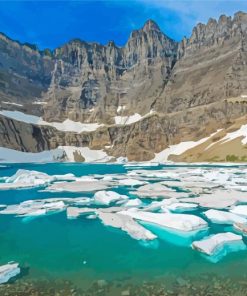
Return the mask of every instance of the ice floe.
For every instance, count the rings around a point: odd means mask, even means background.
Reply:
[[[198,205],[194,203],[188,203],[176,202],[174,203],[169,204],[171,205],[164,206],[164,204],[161,208],[164,210],[168,209],[169,210],[173,212],[179,212],[192,211],[197,209],[198,207]]]
[[[230,210],[231,213],[239,215],[243,217],[247,218],[247,205],[238,205],[236,206],[231,209]],[[240,222],[239,220],[238,222]]]
[[[46,191],[55,192],[64,192],[62,191],[69,192],[90,192],[94,191],[103,190],[107,189],[109,185],[109,182],[105,181],[75,181],[71,182],[67,182],[55,183],[46,188]]]
[[[213,192],[211,193],[213,194],[203,194],[198,197],[193,198],[193,202],[198,203],[201,207],[219,209],[224,209],[234,205],[239,202],[247,202],[247,194],[245,193],[234,190],[217,190]],[[191,198],[184,198],[180,200],[183,202],[191,202],[192,200]]]
[[[21,271],[18,263],[12,262],[8,262],[10,263],[0,266],[0,284],[6,283],[12,278],[18,275]]]
[[[62,180],[70,181],[75,179],[75,177],[73,174],[57,175],[51,175],[51,176],[45,173],[40,172],[21,169],[19,169],[14,175],[10,177],[6,177],[4,183],[0,183],[0,190],[2,190],[24,188],[42,186],[47,185],[53,182],[58,181],[64,181]]]
[[[109,205],[111,203],[122,200],[127,200],[128,198],[129,197],[125,195],[121,195],[116,192],[112,191],[99,191],[94,194],[94,200],[96,204],[107,205]]]
[[[0,214],[5,214],[10,215],[8,214],[16,215],[22,217],[32,217],[45,215],[48,213],[60,211],[65,209],[65,205],[63,201],[51,202],[50,202],[46,200],[29,200],[21,203],[17,205],[10,205],[8,206],[4,209],[0,211]]]
[[[181,192],[177,192],[174,190],[160,183],[152,183],[138,187],[138,189],[132,193],[139,196],[139,197],[160,198],[176,198],[187,197],[188,195],[187,193]]]
[[[122,179],[120,180],[119,181],[119,185],[130,186],[139,186],[145,184],[147,184],[147,182],[134,179]]]
[[[77,198],[53,198],[34,200],[28,200],[24,201],[19,204],[9,205],[4,208],[5,209],[0,210],[0,214],[7,215],[15,215],[19,217],[35,217],[42,216],[48,214],[60,212],[64,210],[71,205],[76,206],[76,205],[83,206],[92,204],[92,199],[85,197],[79,197]]]
[[[67,210],[67,218],[70,219],[74,219],[80,217],[78,216],[87,215],[96,214],[94,213],[98,210],[91,208],[84,208],[72,207],[68,207]]]
[[[140,199],[136,198],[135,199],[131,199],[127,200],[124,204],[125,207],[140,207],[142,205],[142,201]]]
[[[123,215],[120,213],[108,213],[100,211],[98,211],[98,216],[101,221],[102,221],[104,225],[110,226],[121,229],[122,230],[127,233],[133,238],[139,240],[153,240],[157,238],[157,236],[155,235],[150,231],[145,228],[137,222],[131,217],[129,216]]]
[[[244,218],[238,215],[224,211],[212,209],[208,210],[209,211],[204,212],[204,214],[211,222],[221,224],[228,224],[239,223],[243,223],[247,222],[247,220]]]
[[[202,229],[204,229],[208,227],[208,225],[206,221],[199,217],[194,215],[184,214],[161,213],[152,213],[143,211],[133,210],[130,210],[126,211],[122,211],[120,212],[121,214],[129,216],[135,219],[147,222],[158,225],[158,226],[170,228],[182,231],[192,231]]]
[[[213,262],[218,262],[223,257],[229,253],[232,252],[246,249],[246,246],[243,241],[242,236],[229,232],[225,232],[227,233],[218,233],[205,238],[202,240],[198,241],[194,241],[192,244],[192,248],[206,255],[209,260]]]
[[[236,230],[245,236],[247,235],[247,226],[246,222],[244,223],[234,223],[233,226],[235,230]]]

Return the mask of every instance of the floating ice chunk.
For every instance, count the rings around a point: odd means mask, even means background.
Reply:
[[[105,205],[109,205],[110,203],[122,200],[128,199],[128,196],[124,195],[121,195],[116,192],[112,191],[99,191],[95,193],[94,198],[95,203]]]
[[[145,228],[129,216],[123,215],[120,213],[109,213],[98,211],[98,216],[105,225],[115,227],[115,228],[119,228],[124,231],[128,233],[132,238],[139,240],[153,240],[157,238],[157,236],[155,235],[150,231]]]
[[[142,201],[140,199],[136,198],[137,199],[131,199],[124,203],[124,206],[127,207],[138,207],[142,205]]]
[[[88,218],[86,219],[92,220],[97,218],[97,215],[95,214],[91,214],[85,217]]]
[[[169,205],[160,207],[164,210],[166,210],[167,209],[173,212],[177,212],[192,211],[197,209],[198,207],[198,205],[194,203],[184,203],[176,202],[178,203],[173,203]]]
[[[57,212],[65,209],[65,205],[63,201],[52,202],[45,200],[30,200],[22,202],[18,205],[10,205],[8,206],[4,209],[0,211],[0,214],[9,214],[16,215],[22,217],[35,217],[43,215],[47,214],[45,213]]]
[[[41,184],[39,183],[43,184],[43,183],[48,181],[49,182],[59,180],[68,180],[68,181],[76,179],[74,178],[76,177],[72,174],[59,175],[55,175],[51,176],[45,173],[36,171],[29,170],[19,169],[13,176],[6,178],[5,182],[8,183],[14,183],[18,182],[25,183],[31,183],[36,184],[34,183]]]
[[[150,183],[152,184],[147,184],[140,187],[139,187],[135,193],[136,194],[139,196],[145,196],[150,197],[158,196],[162,197],[167,196],[167,194],[173,191],[172,189],[159,183]]]
[[[208,225],[206,221],[199,217],[194,215],[184,214],[161,213],[153,213],[142,211],[138,211],[138,209],[134,210],[122,211],[120,213],[124,215],[130,216],[135,219],[159,225],[160,226],[174,229],[187,232],[187,231],[191,231],[203,229],[207,228]]]
[[[240,231],[245,237],[247,234],[247,224],[245,223],[234,223],[233,226],[235,230]]]
[[[69,182],[56,183],[49,186],[46,190],[46,191],[64,192],[62,191],[73,192],[89,192],[94,191],[107,189],[109,184],[109,182],[105,181],[75,181],[67,183]]]
[[[246,217],[247,219],[247,205],[238,205],[234,207],[230,210],[231,213],[239,215],[243,217]],[[236,222],[240,222],[241,223],[240,221],[236,221]]]
[[[164,209],[168,206],[174,203],[176,203],[179,201],[175,198],[172,198],[168,199],[164,199],[161,201],[154,201],[152,202],[142,210],[145,211],[149,211],[147,212],[157,211],[162,209],[164,213],[165,212],[171,212],[167,209]]]
[[[247,220],[244,218],[235,214],[224,211],[217,210],[213,209],[211,209],[205,212],[204,213],[205,216],[214,223],[223,224],[244,223],[247,222]]]
[[[231,206],[237,203],[238,202],[247,202],[247,194],[245,193],[233,190],[217,190],[211,194],[202,194],[201,196],[193,198],[193,199],[189,198],[183,199],[180,201],[186,202],[190,202],[192,201],[199,204],[201,207],[219,209],[223,209]]]
[[[6,283],[7,282],[12,278],[20,274],[20,271],[19,264],[14,262],[9,262],[8,264],[0,266],[0,284]]]
[[[119,184],[121,185],[130,186],[136,186],[145,184],[148,182],[142,181],[141,181],[133,179],[121,179],[123,180],[119,180]]]
[[[82,208],[72,207],[68,207],[67,210],[67,218],[69,219],[73,219],[77,218],[82,215],[91,215],[96,213],[97,211],[97,209],[89,208]]]
[[[113,177],[111,176],[105,176],[101,179],[105,181],[112,181],[113,179]]]
[[[92,200],[91,198],[84,197],[81,197],[77,198],[70,198],[68,201],[69,204],[80,205],[80,206],[84,205],[88,205],[91,204]]]
[[[21,169],[19,169],[14,175],[5,179],[5,183],[0,183],[0,189],[11,189],[20,188],[33,187],[47,185],[52,182],[57,181],[63,180],[70,181],[75,179],[75,177],[73,174],[57,175],[53,175],[51,176],[45,173],[40,172]]]
[[[243,244],[242,236],[229,232],[225,232],[227,233],[219,233],[208,237],[202,240],[198,241],[194,241],[192,244],[192,248],[208,256],[212,256],[212,258],[208,258],[209,260],[213,262],[217,262],[228,253],[231,252],[242,250],[246,249],[246,247],[244,243]]]

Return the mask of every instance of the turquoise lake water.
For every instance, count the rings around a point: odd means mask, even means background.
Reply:
[[[79,286],[85,287],[95,280],[102,279],[112,280],[119,279],[128,279],[133,281],[158,279],[168,275],[178,276],[193,275],[204,273],[211,273],[233,277],[240,275],[247,274],[247,251],[241,251],[230,254],[215,264],[208,261],[190,247],[186,238],[182,239],[172,233],[148,225],[149,229],[160,236],[156,244],[146,246],[131,238],[125,233],[120,230],[104,226],[98,219],[91,220],[81,217],[74,220],[67,220],[66,211],[52,215],[39,217],[29,221],[24,221],[20,218],[9,215],[0,215],[0,265],[5,264],[9,261],[19,262],[22,267],[27,267],[27,273],[22,276],[28,278],[45,278],[49,279],[58,278],[67,279]],[[50,175],[72,173],[78,176],[94,174],[117,174],[126,173],[127,169],[122,165],[80,164],[22,164],[12,165],[0,168],[0,177],[13,175],[19,168],[44,172]],[[0,204],[16,204],[25,200],[55,197],[72,197],[93,196],[94,193],[63,193],[40,192],[41,187],[32,189],[12,190],[0,191]],[[226,225],[210,225],[209,234],[232,228]],[[113,190],[128,195],[132,189],[125,186]],[[153,170],[162,169],[170,170],[169,166],[149,167]]]

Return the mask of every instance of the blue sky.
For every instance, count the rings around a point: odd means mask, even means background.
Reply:
[[[78,38],[88,41],[95,41],[104,44],[113,39],[120,46],[126,42],[131,31],[141,27],[147,19],[152,19],[156,21],[164,33],[175,40],[179,40],[184,36],[189,36],[194,25],[199,22],[207,22],[209,17],[213,17],[217,18],[222,14],[232,15],[237,11],[241,10],[247,12],[247,0],[241,0],[174,0],[104,0],[96,1],[92,0],[76,1],[69,0],[65,1],[52,1],[48,0],[38,1],[22,1],[18,0],[12,1],[8,1],[0,0],[0,31],[17,40],[36,44],[42,49],[47,47],[52,49],[61,45],[74,38]]]

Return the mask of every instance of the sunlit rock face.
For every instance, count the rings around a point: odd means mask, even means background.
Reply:
[[[62,131],[50,126],[42,126],[31,124],[23,124],[0,115],[0,127],[1,135],[0,146],[28,152],[39,152],[65,146],[86,147],[97,150],[105,150],[108,155],[116,157],[126,157],[130,160],[144,161],[154,159],[155,155],[169,146],[189,141],[197,141],[214,133],[219,129],[224,129],[225,133],[246,123],[247,71],[246,64],[247,54],[247,17],[245,13],[239,12],[232,17],[222,16],[218,20],[210,19],[207,24],[196,24],[190,37],[177,42],[167,37],[153,21],[147,21],[142,28],[131,33],[127,42],[123,47],[119,47],[112,41],[105,45],[90,43],[75,39],[57,48],[52,52],[48,50],[40,51],[33,45],[17,43],[4,35],[0,35],[0,110],[17,110],[27,114],[37,115],[45,122],[64,123],[68,120],[85,124],[98,124],[96,129],[79,133],[74,133],[67,130]],[[196,149],[193,153],[167,158],[177,161],[229,161],[226,159],[244,160],[245,152],[240,143],[233,143],[222,152],[222,146],[212,150]],[[227,154],[229,150],[233,151],[233,157]]]

